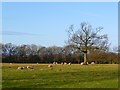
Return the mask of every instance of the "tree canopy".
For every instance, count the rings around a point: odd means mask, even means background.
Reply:
[[[92,49],[97,49],[106,51],[108,48],[108,39],[107,34],[99,35],[99,33],[103,28],[104,27],[100,27],[93,29],[91,25],[85,22],[82,22],[80,25],[80,30],[79,28],[76,32],[74,29],[74,27],[72,24],[69,28],[68,33],[68,44],[73,45],[74,48],[78,49],[84,53],[84,64],[86,64],[87,60],[87,55],[88,51],[90,51]]]

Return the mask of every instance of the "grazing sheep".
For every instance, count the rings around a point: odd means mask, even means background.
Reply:
[[[63,65],[63,62],[60,64]]]
[[[71,65],[71,63],[67,64],[70,65]]]
[[[57,62],[53,62],[53,64],[59,64]]]
[[[53,62],[53,64],[56,64],[56,62]]]
[[[23,66],[19,66],[18,69],[20,70],[25,68]]]
[[[28,69],[33,69],[33,67],[31,66],[27,66]]]
[[[59,64],[57,62],[54,64]]]
[[[80,64],[83,65],[85,63],[83,62]]]
[[[88,62],[84,63],[86,62],[82,62],[81,65],[88,65],[89,63]]]
[[[64,64],[67,65],[66,61]]]
[[[38,62],[37,64],[39,64]]]
[[[12,63],[9,64],[12,65]]]
[[[52,67],[52,65],[48,65],[48,67]]]
[[[96,64],[93,62],[91,62],[91,64]]]

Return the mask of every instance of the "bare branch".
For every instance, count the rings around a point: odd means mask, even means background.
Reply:
[[[102,35],[98,35],[98,34],[103,28],[104,27],[99,27],[95,29],[95,32],[92,28],[92,26],[84,22],[82,23],[81,24],[81,28],[77,31],[75,33],[73,26],[74,25],[70,26],[68,33],[69,33],[69,39],[68,37],[69,44],[74,44],[74,47],[86,54],[89,49],[94,49],[92,48],[97,49],[102,49],[104,48],[105,50],[108,44],[107,43],[108,39],[106,34]]]

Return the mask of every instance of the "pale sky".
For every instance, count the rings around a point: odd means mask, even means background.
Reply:
[[[68,38],[66,30],[68,30],[70,25],[72,24],[75,26],[75,30],[78,30],[80,26],[80,23],[85,21],[86,22],[90,23],[93,27],[94,28],[101,26],[104,28],[100,34],[108,34],[109,40],[111,44],[111,46],[117,46],[118,44],[118,3],[116,2],[90,2],[75,2],[77,3],[69,2],[48,2],[35,2],[37,3],[29,2],[15,2],[17,3],[11,2],[7,2],[9,3],[2,3],[2,28],[3,34],[2,32],[3,38],[3,43],[7,43],[11,42],[11,43],[19,45],[20,44],[35,44],[45,46],[54,46],[52,45],[60,46],[64,46]]]

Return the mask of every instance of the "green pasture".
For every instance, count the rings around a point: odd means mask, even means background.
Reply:
[[[54,67],[48,67],[48,64],[8,64],[4,63],[3,65],[2,63],[2,88],[118,88],[118,65],[116,64],[103,64],[85,65],[76,64],[68,65],[51,65]],[[18,66],[23,66],[26,68],[22,70],[17,70]],[[29,65],[33,66],[34,69],[27,69],[26,66],[27,66]]]

